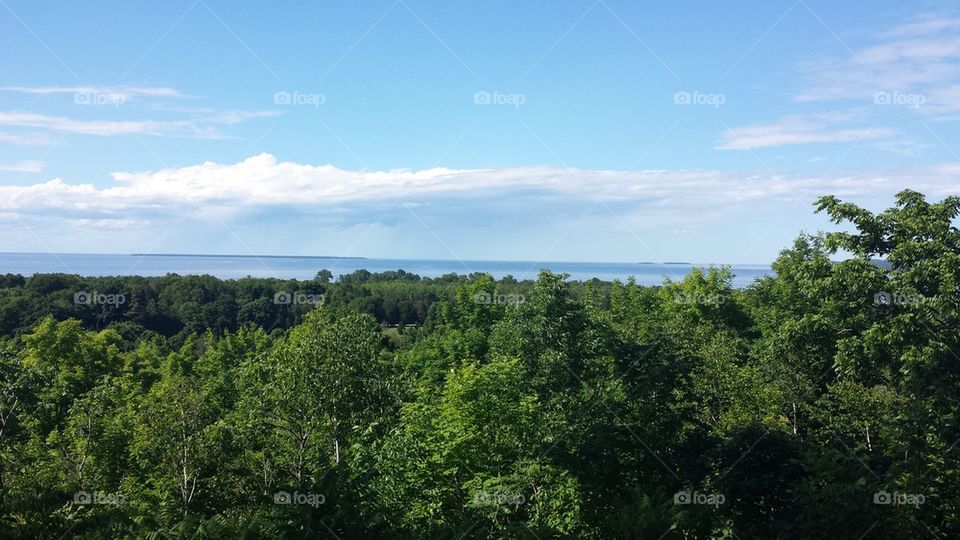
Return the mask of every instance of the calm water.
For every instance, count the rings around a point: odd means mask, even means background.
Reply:
[[[675,280],[682,279],[691,269],[691,265],[671,263],[663,264],[566,262],[471,261],[404,259],[346,259],[306,257],[284,257],[210,256],[100,254],[0,253],[0,274],[11,273],[26,275],[59,272],[91,276],[126,275],[161,276],[170,273],[183,274],[207,274],[226,279],[242,278],[247,276],[292,279],[311,279],[319,269],[330,269],[336,277],[360,269],[376,272],[400,269],[426,277],[435,277],[450,273],[487,272],[498,278],[509,274],[519,280],[535,278],[540,269],[569,273],[572,279],[583,280],[598,278],[602,280],[624,279],[633,275],[638,283],[648,285],[661,284],[665,275]],[[749,284],[759,277],[773,273],[769,265],[734,265],[735,284],[742,287]]]

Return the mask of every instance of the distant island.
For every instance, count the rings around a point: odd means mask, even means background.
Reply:
[[[668,261],[660,263],[648,261],[644,261],[637,264],[644,265],[684,265],[691,266],[693,263],[685,262]]]
[[[365,260],[367,257],[353,256],[317,256],[273,255],[253,255],[209,254],[169,254],[147,253],[132,253],[131,256],[144,257],[180,257],[203,258],[223,257],[234,258],[274,259],[312,259],[335,260]]]

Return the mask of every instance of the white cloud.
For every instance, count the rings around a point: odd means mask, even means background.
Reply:
[[[794,214],[770,235],[773,247],[761,254],[752,251],[750,260],[767,260],[800,229],[816,230],[823,218],[809,215],[810,202],[827,193],[877,209],[888,207],[894,193],[909,187],[935,198],[960,192],[960,161],[913,169],[834,172],[829,176],[745,174],[699,169],[618,171],[549,166],[460,169],[353,171],[332,166],[280,161],[266,153],[233,164],[211,163],[152,171],[117,173],[103,184],[75,183],[57,179],[20,186],[0,186],[0,224],[0,250],[23,250],[25,241],[37,250],[106,252],[313,253],[405,257],[538,260],[543,258],[617,260],[736,260],[736,251],[753,249],[754,237],[787,212]],[[676,241],[681,231],[700,244],[693,254]],[[806,217],[798,224],[793,215]]]
[[[138,121],[76,120],[64,117],[52,116],[42,114],[14,112],[0,112],[0,125],[40,128],[71,133],[94,135],[145,134],[160,134],[185,127],[183,122]]]
[[[854,100],[883,107],[897,105],[934,118],[960,111],[960,89],[960,17],[929,14],[876,35],[873,43],[860,47],[841,57],[826,57],[806,62],[801,66],[806,88],[794,97],[798,102],[819,102],[843,100]],[[879,94],[886,98],[878,103],[875,97]]]
[[[104,229],[111,230],[127,230],[133,228],[142,228],[150,225],[150,222],[146,220],[124,219],[68,219],[66,222],[68,226],[75,228]]]
[[[800,67],[804,88],[794,95],[794,101],[808,103],[855,103],[848,113],[787,115],[774,122],[735,127],[724,132],[716,149],[743,150],[798,144],[852,142],[871,139],[884,139],[871,147],[885,152],[914,157],[930,146],[898,137],[894,131],[877,123],[902,110],[936,121],[960,120],[960,17],[928,14],[875,35],[869,44],[851,48],[844,46],[841,56],[826,56],[804,62]]]
[[[883,34],[884,36],[897,37],[901,37],[906,36],[910,37],[923,36],[928,36],[934,33],[945,31],[960,31],[960,18],[942,14],[930,13],[918,16],[915,21],[903,24],[895,27]]]
[[[234,164],[203,163],[199,165],[153,171],[113,173],[114,185],[99,188],[91,184],[70,184],[59,178],[27,186],[0,186],[0,211],[38,215],[61,215],[71,219],[142,220],[151,215],[228,215],[236,217],[274,209],[307,214],[323,215],[364,204],[388,204],[404,196],[404,201],[438,209],[494,209],[498,204],[549,212],[548,208],[586,201],[602,201],[654,219],[665,216],[682,216],[684,220],[706,219],[736,207],[747,207],[772,201],[807,200],[829,193],[844,196],[891,194],[907,186],[934,194],[960,191],[955,179],[960,163],[948,163],[922,169],[897,171],[866,171],[830,177],[744,175],[701,169],[620,171],[545,166],[474,169],[437,168],[421,170],[352,171],[330,166],[277,161],[273,155],[261,154]]]
[[[217,131],[216,126],[239,123],[249,119],[281,115],[282,111],[222,111],[209,115],[180,120],[79,120],[66,117],[24,112],[0,111],[0,125],[45,129],[53,131],[87,135],[106,136],[136,134],[177,136],[203,138],[224,138],[229,137]]]
[[[78,94],[93,94],[113,97],[126,100],[136,97],[187,97],[176,89],[168,87],[107,86],[8,86],[0,88],[2,90],[35,95]]]
[[[59,178],[35,185],[0,187],[0,209],[48,209],[109,212],[174,211],[183,207],[208,211],[212,207],[239,207],[251,209],[270,207],[292,207],[309,211],[328,211],[329,206],[374,201],[392,201],[403,195],[408,203],[446,196],[461,200],[491,198],[514,194],[554,201],[596,199],[612,202],[638,201],[650,206],[679,204],[682,200],[743,201],[789,191],[788,186],[709,170],[655,170],[633,171],[591,170],[557,167],[520,167],[489,169],[459,169],[437,168],[421,170],[349,171],[330,165],[314,165],[277,161],[273,155],[261,154],[235,164],[204,163],[199,165],[148,172],[114,173],[115,185],[101,189],[89,184],[68,184]]]
[[[871,147],[882,152],[894,154],[909,157],[914,157],[922,155],[925,151],[936,146],[933,144],[920,143],[909,139],[904,139],[900,140],[886,140],[873,143]]]
[[[857,115],[848,113],[832,113],[811,115],[788,115],[771,124],[757,124],[729,129],[722,133],[723,141],[714,148],[725,150],[746,150],[795,144],[850,142],[871,139],[889,138],[895,134],[892,129],[881,127],[848,127],[841,124]]]
[[[0,132],[0,142],[28,146],[40,146],[52,144],[53,140],[51,137],[46,134],[40,133],[16,133]]]
[[[42,162],[34,160],[30,160],[9,164],[4,164],[0,163],[0,171],[25,172],[40,172],[43,170],[44,166]]]
[[[171,87],[163,86],[109,86],[78,85],[74,86],[0,86],[0,90],[31,95],[52,95],[71,94],[75,105],[86,106],[84,113],[88,116],[91,111],[104,117],[78,119],[69,116],[53,115],[21,110],[0,111],[0,126],[23,127],[64,133],[101,136],[128,135],[151,135],[214,139],[233,138],[221,131],[220,127],[240,124],[254,119],[278,116],[284,112],[277,110],[220,110],[212,108],[169,107],[155,98],[183,98],[190,97]],[[35,142],[38,135],[30,136],[0,133],[0,141],[22,144],[45,144]],[[124,117],[126,111],[163,111],[167,113],[161,119]],[[151,98],[145,108],[124,109],[123,105],[136,98]]]

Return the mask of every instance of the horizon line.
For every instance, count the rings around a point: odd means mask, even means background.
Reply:
[[[0,255],[5,254],[30,255],[66,255],[160,257],[207,258],[215,258],[286,259],[350,260],[384,260],[409,261],[454,262],[536,263],[541,264],[555,263],[566,264],[612,264],[635,265],[661,265],[697,267],[706,266],[770,266],[773,261],[767,263],[745,262],[734,263],[722,262],[655,261],[627,261],[561,260],[539,261],[516,259],[468,259],[416,258],[351,256],[319,255],[277,255],[194,253],[111,253],[89,252],[62,252],[42,251],[36,252],[14,251],[0,251]]]

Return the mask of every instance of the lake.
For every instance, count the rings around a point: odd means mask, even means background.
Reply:
[[[401,269],[425,277],[435,277],[450,273],[468,274],[474,272],[488,273],[497,278],[510,275],[519,280],[535,278],[540,269],[569,274],[571,279],[584,280],[595,278],[607,281],[633,276],[639,284],[660,285],[665,276],[677,281],[687,275],[693,266],[685,263],[624,263],[521,261],[474,261],[368,258],[345,258],[212,255],[63,254],[41,253],[0,253],[0,274],[9,273],[27,275],[58,272],[91,276],[128,275],[159,276],[169,274],[207,274],[224,279],[235,279],[248,276],[290,279],[312,279],[319,269],[329,269],[336,277],[360,269],[376,272]],[[769,265],[741,265],[731,265],[735,276],[734,284],[739,287],[746,286],[758,278],[773,273]],[[707,264],[695,264],[699,267],[711,266]]]

